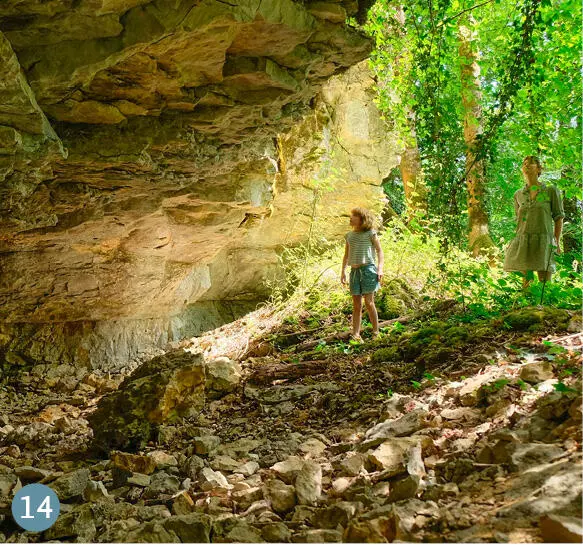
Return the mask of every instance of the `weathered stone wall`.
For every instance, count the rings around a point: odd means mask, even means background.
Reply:
[[[194,335],[231,318],[267,295],[267,282],[278,279],[278,254],[283,245],[303,242],[312,220],[315,181],[324,180],[331,188],[317,204],[318,230],[325,237],[338,239],[347,228],[337,217],[357,204],[379,209],[382,201],[381,180],[398,161],[393,137],[385,131],[372,100],[372,80],[363,62],[371,46],[366,39],[343,25],[345,16],[356,14],[356,2],[298,3],[288,0],[249,0],[232,5],[214,0],[169,2],[92,0],[73,2],[27,0],[14,6],[0,5],[1,104],[0,129],[0,353],[15,362],[71,363],[81,367],[116,369],[181,337]]]

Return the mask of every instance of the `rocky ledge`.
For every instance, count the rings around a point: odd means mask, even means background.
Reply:
[[[277,278],[280,246],[305,240],[314,210],[314,180],[334,181],[324,218],[355,204],[381,204],[380,182],[399,161],[395,144],[373,104],[372,79],[362,61],[369,53],[370,41],[344,23],[359,10],[356,1],[299,3],[289,0],[202,1],[86,0],[71,2],[28,0],[0,5],[0,320],[0,351],[18,353],[19,359],[111,368],[130,361],[140,351],[214,327],[238,315],[241,301],[253,304]],[[326,223],[318,226],[318,234],[335,238],[345,227]]]

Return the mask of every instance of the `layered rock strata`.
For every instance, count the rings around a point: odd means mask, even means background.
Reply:
[[[288,0],[248,0],[234,4],[220,1],[85,0],[78,2],[28,0],[0,6],[0,247],[0,350],[19,366],[30,362],[69,363],[82,367],[114,369],[177,338],[197,334],[248,310],[278,279],[278,253],[283,245],[304,242],[313,216],[316,186],[329,188],[319,210],[320,234],[331,239],[345,231],[335,217],[354,204],[380,208],[380,182],[398,162],[393,136],[384,127],[373,104],[372,81],[365,64],[358,64],[370,51],[369,41],[343,24],[358,8],[355,2],[299,3]]]

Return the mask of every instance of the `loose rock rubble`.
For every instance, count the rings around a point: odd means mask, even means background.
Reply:
[[[581,541],[581,382],[576,376],[559,390],[553,367],[538,353],[511,360],[507,354],[467,378],[426,378],[420,388],[372,398],[366,393],[365,376],[372,387],[379,365],[364,356],[348,356],[340,368],[318,377],[260,386],[248,382],[248,362],[238,363],[226,358],[205,364],[199,356],[181,350],[147,362],[118,384],[118,390],[102,396],[101,383],[89,378],[83,390],[64,395],[30,390],[25,408],[18,409],[9,389],[2,393],[0,452],[0,539],[9,543],[37,541],[66,542],[508,542]],[[56,524],[44,533],[23,532],[12,520],[9,503],[17,490],[33,481],[49,485],[59,494],[62,511]],[[110,441],[106,453],[95,450],[95,439],[107,440],[105,410],[113,417],[124,417],[124,439],[140,439],[141,443]],[[132,428],[134,423],[147,421],[152,428],[146,437]],[[155,400],[145,399],[139,392],[153,394],[156,383]]]

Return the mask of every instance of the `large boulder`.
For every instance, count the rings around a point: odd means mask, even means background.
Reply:
[[[205,397],[205,370],[202,356],[179,350],[155,358],[145,363],[124,380],[117,391],[102,397],[95,412],[88,419],[94,433],[93,446],[97,451],[106,452],[112,449],[127,450],[135,450],[143,448],[147,442],[153,438],[158,426],[164,423],[170,423],[184,416],[189,416],[203,408]]]

